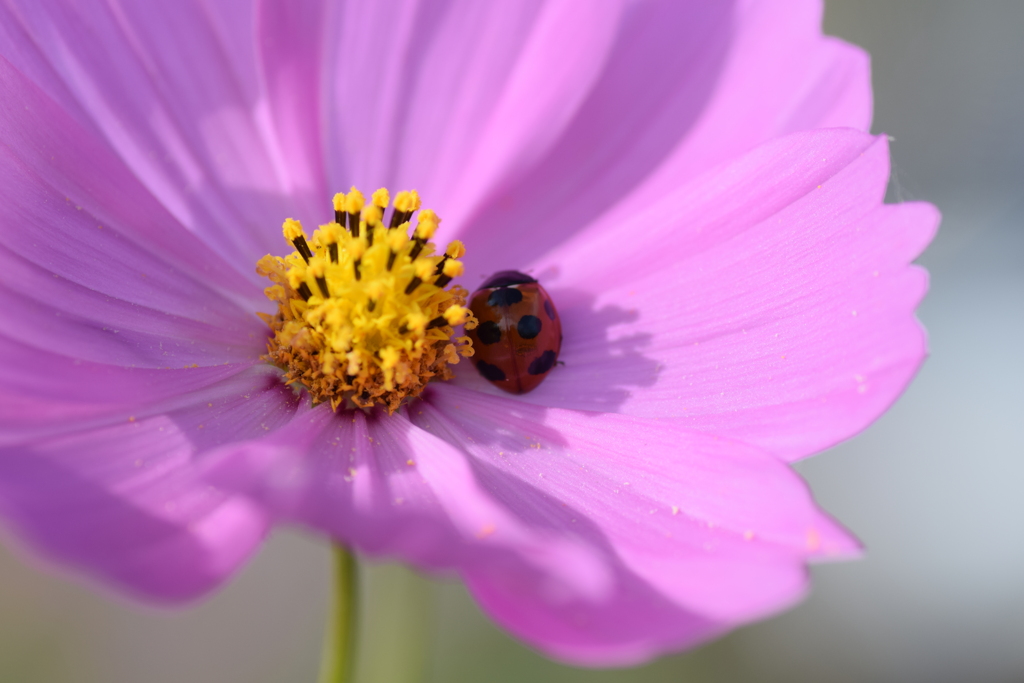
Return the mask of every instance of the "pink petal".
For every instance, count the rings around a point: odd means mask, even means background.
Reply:
[[[481,188],[459,188],[463,178],[498,177],[522,166],[548,148],[566,124],[602,66],[614,33],[621,2],[595,3],[579,0],[557,3],[482,3],[464,0],[425,6],[406,0],[347,4],[336,9],[329,33],[331,75],[329,176],[334,185],[345,187],[352,182],[372,188],[385,183],[396,189],[417,187],[431,206],[448,212],[473,200]]]
[[[235,2],[111,3],[96,0],[70,4],[17,3],[0,11],[0,52],[91,132],[103,140],[172,216],[218,251],[247,277],[256,259],[281,245],[279,226],[284,218],[308,209],[295,201],[322,188],[320,168],[306,165],[315,161],[282,148],[295,142],[294,127],[279,140],[275,124],[292,124],[279,106],[270,106],[267,89],[280,96],[293,93],[281,92],[275,65],[261,66],[263,55],[255,50],[256,4]],[[316,112],[316,99],[307,103]],[[273,84],[265,89],[264,76]]]
[[[257,4],[256,19],[258,66],[266,94],[265,99],[274,136],[268,136],[268,145],[272,145],[275,169],[282,179],[283,189],[290,196],[295,216],[321,222],[327,219],[331,208],[330,199],[335,191],[348,188],[344,186],[330,188],[325,183],[322,137],[324,61],[322,57],[327,48],[324,42],[334,39],[325,29],[329,4],[322,2],[294,2],[290,0],[260,0]],[[235,29],[224,32],[247,41],[249,33],[237,30],[235,11],[229,11],[229,26]],[[259,123],[263,123],[264,110],[261,103]],[[271,251],[279,254],[279,246]]]
[[[0,59],[0,120],[6,144],[0,151],[0,199],[6,209],[0,217],[0,302],[10,315],[4,333],[25,343],[84,359],[116,364],[156,367],[221,364],[251,358],[261,353],[267,330],[254,314],[260,292],[172,219],[104,144],[79,125],[6,62]]]
[[[928,286],[924,271],[908,264],[932,238],[938,218],[933,206],[923,204],[881,205],[889,167],[886,140],[857,132],[836,130],[797,134],[763,146],[733,164],[704,176],[636,212],[606,219],[537,264],[564,320],[564,364],[523,400],[544,405],[682,418],[691,428],[748,441],[792,459],[809,455],[853,434],[871,422],[896,399],[925,357],[924,335],[912,312]],[[488,392],[490,385],[462,370],[459,381]]]
[[[805,589],[804,561],[814,557],[839,557],[857,553],[857,543],[815,506],[799,477],[772,456],[751,447],[687,430],[679,419],[656,420],[543,408],[439,384],[412,417],[417,425],[462,449],[483,489],[527,525],[590,543],[604,558],[615,579],[609,590],[597,595],[552,590],[542,573],[486,565],[460,572],[494,618],[525,640],[559,658],[590,665],[625,664],[704,640],[729,627],[764,616],[792,603]]]
[[[296,405],[295,396],[273,377],[262,380],[251,378],[246,382],[228,382],[168,403],[172,406],[139,407],[131,416],[87,430],[49,436],[0,447],[0,509],[18,534],[47,557],[146,598],[163,601],[187,600],[208,591],[232,574],[260,543],[269,524],[265,513],[242,498],[218,490],[199,478],[194,462],[200,453],[226,443],[254,438],[288,420]]]
[[[482,190],[467,191],[486,181],[491,187],[485,203],[443,214],[459,228],[471,254],[471,281],[492,271],[524,266],[578,231],[635,190],[628,211],[654,201],[689,178],[781,134],[814,127],[847,126],[868,129],[871,115],[870,73],[865,52],[820,34],[821,2],[812,0],[786,3],[748,2],[731,7],[724,3],[674,2],[633,3],[623,14],[601,70],[558,139],[500,177],[468,163],[460,192],[468,197],[480,197]],[[562,52],[544,64],[550,70],[561,64]],[[506,130],[494,130],[499,139]]]
[[[786,3],[784,12],[776,2],[761,1],[745,3],[742,9],[736,8],[729,55],[718,76],[718,83],[701,116],[669,158],[650,178],[645,179],[645,195],[660,194],[687,179],[782,134],[817,128],[851,127],[868,132],[873,112],[869,55],[858,47],[821,34],[823,4],[817,0]]]
[[[593,551],[575,540],[525,526],[481,489],[462,453],[442,440],[413,426],[403,414],[366,416],[363,412],[333,414],[326,406],[298,413],[291,424],[261,441],[222,448],[208,459],[209,478],[218,486],[247,493],[282,518],[317,527],[366,554],[398,557],[424,568],[465,570],[480,565],[523,563],[562,585],[595,594],[607,589],[608,575]]]
[[[263,440],[224,448],[208,457],[209,477],[220,487],[245,493],[280,517],[319,528],[365,553],[401,558],[423,567],[453,570],[463,577],[494,618],[528,642],[563,660],[592,665],[626,664],[706,639],[728,628],[775,611],[799,597],[805,589],[804,561],[814,557],[838,557],[857,552],[856,542],[815,507],[800,479],[778,460],[751,447],[685,430],[677,420],[652,420],[542,408],[448,386],[437,386],[408,408],[408,417],[331,413],[325,406],[296,414],[292,423]]]
[[[83,429],[91,425],[108,424],[111,419],[122,419],[151,410],[153,406],[187,402],[190,396],[214,386],[233,386],[238,394],[246,393],[246,387],[269,376],[276,378],[279,372],[263,363],[232,364],[159,370],[108,365],[63,356],[21,344],[0,334],[0,352],[5,360],[0,366],[0,444],[21,443],[35,437]]]

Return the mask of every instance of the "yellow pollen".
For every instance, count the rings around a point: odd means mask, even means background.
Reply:
[[[356,214],[361,211],[365,203],[365,199],[361,192],[354,187],[352,187],[346,198],[346,211],[349,213]]]
[[[435,272],[438,261],[431,262],[425,259],[418,259],[414,264],[414,271],[417,277],[418,277],[422,280],[426,280]]]
[[[428,240],[432,238],[438,226],[437,222],[425,222],[421,220],[418,225],[415,232],[415,237],[420,240]]]
[[[408,243],[409,239],[408,235],[405,230],[391,230],[388,235],[388,242],[389,246],[393,251],[398,252]]]
[[[273,331],[264,359],[284,369],[286,383],[303,385],[316,404],[329,402],[333,409],[381,405],[392,414],[406,398],[418,396],[430,380],[452,378],[451,365],[474,352],[467,336],[453,337],[456,325],[472,330],[478,323],[466,305],[468,292],[458,285],[446,286],[465,269],[458,259],[466,252],[461,242],[453,241],[441,256],[430,240],[441,221],[431,210],[420,211],[412,240],[407,232],[421,203],[416,191],[397,193],[388,225],[383,222],[391,195],[384,187],[373,193],[370,205],[355,187],[348,194],[338,193],[333,198],[335,221],[320,226],[309,239],[298,220],[286,219],[282,233],[295,250],[284,257],[265,255],[257,265],[257,272],[274,283],[265,289],[265,295],[279,306],[275,315],[260,314]]]
[[[362,219],[369,225],[374,225],[381,222],[383,214],[383,209],[376,205],[372,204],[363,208]]]
[[[461,261],[454,260],[446,260],[443,266],[443,274],[451,278],[459,277],[464,273],[464,267]]]
[[[345,249],[347,253],[351,258],[356,260],[361,259],[367,248],[367,241],[363,236],[349,240]]]
[[[452,305],[445,311],[444,316],[449,326],[456,326],[464,323],[467,318],[467,309],[461,306],[456,305]]]
[[[462,242],[458,240],[454,240],[448,246],[445,253],[451,258],[456,259],[460,258],[465,254],[466,250]]]
[[[316,239],[321,243],[326,244],[336,244],[340,241],[343,230],[342,226],[336,222],[333,222],[328,224],[321,226],[315,235]]]
[[[414,212],[420,208],[421,204],[417,191],[413,190],[408,192],[404,191],[397,193],[395,200],[395,208],[404,213]]]
[[[288,218],[290,219],[285,220],[283,227],[283,233],[286,240],[291,241],[301,236],[304,237],[304,232],[301,225],[298,221]]]

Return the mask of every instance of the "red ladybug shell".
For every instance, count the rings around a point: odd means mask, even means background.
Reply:
[[[466,332],[472,341],[474,350],[473,363],[484,378],[505,391],[516,394],[526,393],[537,387],[555,364],[560,350],[562,338],[561,322],[550,296],[534,278],[516,271],[501,271],[488,279],[472,296],[469,307],[479,322],[478,327]]]

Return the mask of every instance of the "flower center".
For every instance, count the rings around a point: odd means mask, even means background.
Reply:
[[[264,359],[284,369],[286,383],[303,385],[317,404],[329,401],[335,411],[339,406],[368,408],[380,403],[392,414],[407,397],[416,397],[431,379],[449,380],[453,375],[449,366],[474,353],[468,336],[453,338],[454,326],[476,327],[476,319],[465,305],[468,292],[458,285],[444,288],[464,270],[459,258],[466,252],[462,242],[452,241],[442,255],[436,255],[432,238],[440,220],[432,210],[420,210],[420,199],[415,191],[397,193],[387,226],[382,221],[391,197],[385,188],[375,191],[369,204],[355,187],[334,197],[335,220],[307,236],[298,220],[286,219],[282,232],[295,251],[283,258],[269,255],[259,260],[256,272],[274,282],[264,293],[279,306],[276,315],[260,314],[273,331]],[[410,237],[410,222],[419,210],[416,226]]]

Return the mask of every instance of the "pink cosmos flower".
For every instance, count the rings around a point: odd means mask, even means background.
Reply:
[[[627,664],[699,642],[794,603],[807,589],[807,561],[857,554],[857,543],[815,505],[787,462],[813,454],[863,429],[896,399],[924,357],[924,335],[912,312],[926,290],[926,274],[909,263],[930,240],[939,218],[931,205],[882,205],[889,165],[886,138],[867,135],[871,110],[868,62],[862,51],[821,35],[819,2],[415,2],[9,2],[0,5],[0,311],[0,509],[11,528],[45,556],[140,597],[170,603],[200,596],[231,576],[277,522],[305,524],[361,551],[459,575],[491,617],[554,658],[589,665]],[[351,186],[415,187],[444,220],[440,235],[466,242],[466,287],[498,269],[525,269],[540,279],[559,306],[565,335],[560,366],[531,394],[511,397],[496,390],[462,362],[452,383],[435,383],[396,413],[332,410],[283,385],[280,370],[262,361],[268,330],[255,313],[270,310],[253,266],[264,253],[282,253],[280,222],[290,215],[314,225],[330,220],[330,195]]]

